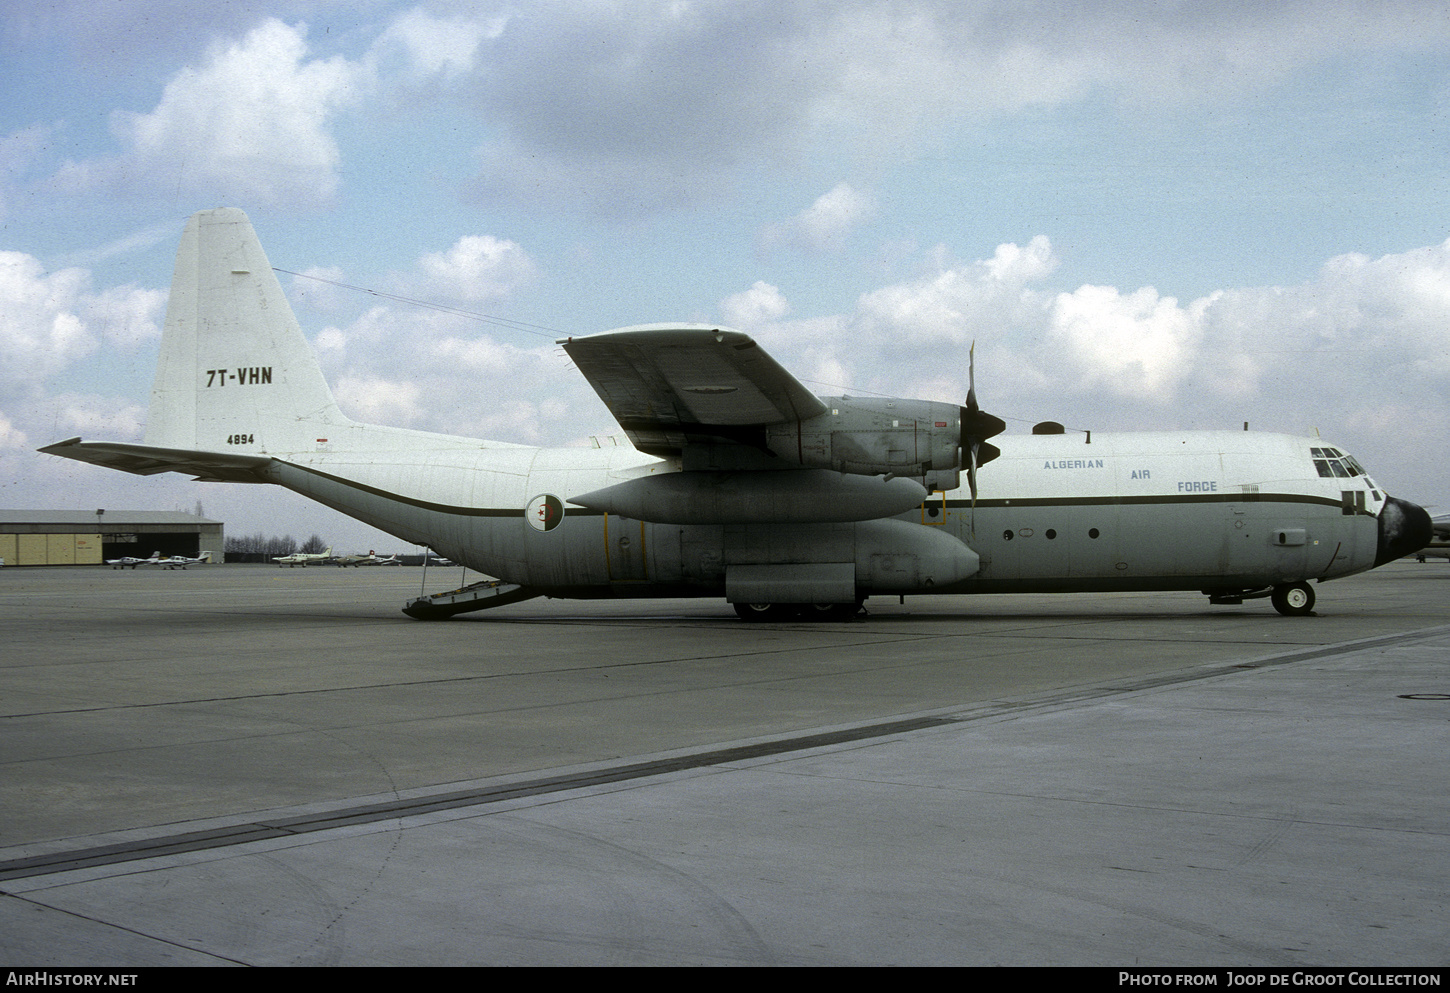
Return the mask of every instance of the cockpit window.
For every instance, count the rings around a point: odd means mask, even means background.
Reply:
[[[1364,469],[1350,456],[1334,448],[1315,448],[1310,449],[1318,476],[1322,478],[1349,478],[1366,475]]]

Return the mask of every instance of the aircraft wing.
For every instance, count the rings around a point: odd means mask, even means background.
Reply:
[[[269,482],[261,473],[273,460],[264,456],[181,450],[122,443],[98,442],[82,442],[79,436],[43,447],[39,451],[97,465],[141,475],[151,475],[169,471],[191,474],[199,481],[244,482]]]
[[[559,342],[614,415],[636,448],[649,454],[666,456],[680,453],[690,438],[738,439],[748,435],[748,429],[814,417],[826,412],[827,406],[744,333],[706,326],[652,325],[623,329]]]

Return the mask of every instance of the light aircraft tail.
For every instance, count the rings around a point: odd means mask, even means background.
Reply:
[[[145,433],[145,445],[167,449],[252,454],[328,450],[356,425],[340,412],[248,218],[240,209],[223,208],[196,213],[188,221],[179,247]]]

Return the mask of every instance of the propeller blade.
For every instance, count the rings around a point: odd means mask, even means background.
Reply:
[[[976,398],[974,376],[974,360],[975,342],[973,342],[969,349],[969,389],[966,400],[966,409],[972,414],[978,413],[980,409]]]
[[[1005,422],[995,416],[982,411],[978,402],[975,390],[974,357],[975,342],[969,350],[969,389],[962,412],[962,434],[964,439],[968,437],[979,439],[990,437],[1005,430]]]
[[[975,540],[975,508],[978,493],[976,475],[980,442],[974,441],[968,450],[969,460],[967,468],[967,475],[971,498],[971,503],[969,523],[969,534]]]
[[[977,469],[1000,455],[1000,450],[984,440],[1005,430],[1006,424],[1002,419],[982,411],[978,402],[975,389],[975,341],[969,349],[969,388],[965,403],[960,409],[961,424],[960,431],[961,460],[965,465],[971,497],[971,533],[975,537],[975,506],[978,494]]]

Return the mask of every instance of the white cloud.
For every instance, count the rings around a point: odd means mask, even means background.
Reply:
[[[98,295],[90,292],[91,273],[84,269],[68,268],[48,273],[37,259],[20,252],[0,252],[0,382],[33,383],[50,377],[100,349],[103,340],[116,347],[128,350],[159,335],[158,319],[164,307],[166,294],[129,285],[107,289]]]
[[[69,164],[57,178],[61,184],[123,192],[159,186],[206,199],[263,205],[313,203],[330,199],[338,188],[340,155],[329,128],[335,114],[358,98],[367,81],[365,69],[340,57],[308,60],[305,26],[292,27],[270,18],[237,41],[212,46],[200,68],[186,68],[171,79],[154,111],[145,114],[117,111],[111,127],[126,149],[118,159]]]
[[[419,266],[425,283],[419,293],[475,302],[496,299],[506,296],[535,275],[535,266],[527,253],[515,242],[484,235],[462,237],[446,252],[429,253],[420,259]]]
[[[507,375],[510,369],[523,358],[524,351],[487,337],[468,339],[457,337],[449,337],[435,343],[436,358],[449,367],[472,371]]]
[[[721,310],[725,318],[725,323],[735,328],[747,330],[764,323],[779,320],[791,311],[790,305],[778,288],[763,281],[756,281],[750,289],[730,296],[721,302]]]
[[[1412,353],[1438,375],[1450,374],[1450,239],[1442,244],[1372,259],[1359,253],[1339,256],[1325,264],[1312,294],[1305,294],[1304,306],[1332,316],[1324,331],[1326,338],[1336,337],[1344,326],[1375,329],[1373,344],[1391,353]]]
[[[28,437],[25,432],[19,429],[4,413],[0,411],[0,450],[7,449],[29,449]]]
[[[158,338],[161,330],[158,319],[164,312],[169,296],[168,291],[141,288],[133,285],[110,288],[83,300],[82,309],[87,326],[108,343],[124,350],[131,350]]]
[[[1037,235],[1024,247],[1013,244],[999,245],[991,259],[948,268],[913,282],[896,284],[863,294],[852,322],[858,329],[913,348],[926,344],[966,347],[976,338],[1000,337],[1004,328],[1040,321],[1043,300],[1029,291],[1029,284],[1043,279],[1058,266],[1049,238]]]
[[[443,325],[405,319],[393,322],[394,334],[389,340],[349,349],[347,370],[337,377],[334,394],[345,413],[361,421],[412,427],[456,435],[521,443],[560,444],[583,433],[608,431],[612,428],[583,378],[572,374],[553,346],[527,350],[486,336],[467,337],[442,333]]]
[[[350,417],[366,422],[404,426],[456,435],[510,441],[560,444],[576,435],[583,425],[598,431],[609,427],[595,412],[581,416],[581,402],[593,396],[582,377],[571,376],[557,346],[522,347],[479,330],[481,325],[462,314],[381,302],[347,325],[327,325],[312,341],[339,404]],[[479,287],[478,273],[469,260],[485,259],[491,253],[471,251],[464,238],[464,251],[437,253],[433,274],[455,299],[468,287]],[[414,287],[424,279],[416,272],[411,278]]]
[[[351,372],[341,376],[333,386],[334,397],[347,415],[362,422],[407,426],[415,425],[426,415],[419,403],[423,391],[416,382],[388,379],[379,375]]]
[[[89,280],[87,271],[73,268],[47,274],[38,260],[19,252],[0,252],[0,312],[4,315],[0,328],[0,378],[16,381],[44,378],[96,349],[99,341],[76,313]]]
[[[1134,290],[1088,285],[1063,293],[1045,285],[1056,264],[1049,241],[1039,236],[1025,246],[1002,244],[990,259],[952,265],[919,279],[886,285],[862,295],[853,311],[833,317],[766,321],[751,331],[792,373],[821,387],[950,401],[966,395],[968,348],[977,346],[977,386],[985,408],[1026,423],[1048,418],[1102,430],[1231,427],[1247,420],[1259,429],[1304,432],[1317,428],[1353,447],[1395,453],[1402,464],[1418,464],[1407,439],[1428,437],[1422,426],[1450,421],[1450,243],[1374,258],[1351,254],[1330,260],[1314,280],[1290,287],[1251,287],[1219,290],[1185,303],[1145,286]]]
[[[1202,337],[1204,315],[1211,301],[1198,300],[1187,310],[1179,308],[1175,298],[1161,298],[1151,286],[1126,295],[1111,287],[1084,286],[1070,294],[1058,294],[1049,310],[1049,334],[1054,344],[1062,348],[1065,362],[1071,366],[1080,384],[1104,387],[1114,392],[1167,401],[1173,398],[1174,388],[1193,371],[1196,346]]]
[[[347,336],[343,330],[333,326],[328,326],[319,331],[312,341],[312,346],[323,368],[337,367],[346,360]]]
[[[373,57],[385,62],[393,51],[401,52],[405,60],[404,75],[413,82],[439,77],[451,80],[474,71],[479,45],[486,39],[495,39],[502,34],[508,21],[508,15],[481,19],[467,16],[437,17],[420,8],[411,8],[398,16],[373,45]]]
[[[875,201],[870,195],[858,191],[843,181],[787,222],[767,226],[762,233],[762,241],[766,246],[781,243],[817,251],[840,246],[847,235],[855,228],[874,217],[877,209]]]
[[[90,438],[101,438],[127,441],[140,439],[144,432],[146,407],[140,404],[103,396],[62,393],[50,399],[45,406],[50,408],[48,415],[62,434],[77,434]]]
[[[1024,247],[1011,243],[1005,243],[997,246],[992,259],[979,263],[990,277],[997,282],[1009,286],[1018,286],[1047,277],[1058,267],[1058,261],[1053,252],[1050,240],[1044,235],[1037,235]]]

